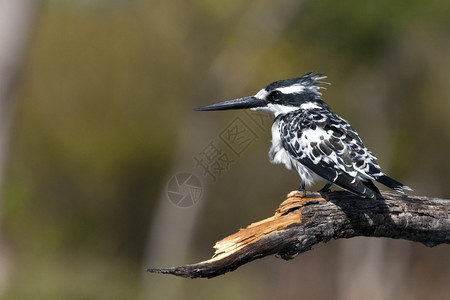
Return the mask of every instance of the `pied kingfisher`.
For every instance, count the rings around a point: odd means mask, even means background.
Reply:
[[[317,181],[326,183],[320,191],[328,191],[332,184],[365,198],[376,198],[380,191],[371,180],[379,182],[402,193],[410,188],[384,174],[380,169],[375,157],[370,150],[366,148],[358,134],[347,121],[330,111],[330,107],[321,99],[320,85],[329,84],[320,80],[327,78],[322,74],[316,74],[311,72],[301,77],[273,82],[252,96],[222,102],[197,108],[194,110],[203,111],[237,109],[247,109],[263,111],[273,114],[275,118],[271,129],[272,137],[272,145],[268,155],[272,163],[283,164],[289,169],[296,169],[302,180],[299,190],[306,194],[305,185],[310,185]]]

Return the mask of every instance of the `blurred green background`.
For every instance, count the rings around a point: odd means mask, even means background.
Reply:
[[[211,257],[214,242],[257,220],[270,216],[287,193],[298,186],[300,178],[294,173],[269,163],[267,155],[270,145],[269,123],[255,130],[256,140],[213,182],[192,160],[212,141],[221,146],[219,135],[236,116],[254,125],[244,112],[193,113],[193,107],[253,94],[272,81],[300,76],[310,71],[324,72],[332,84],[322,95],[334,111],[352,123],[377,157],[384,171],[414,189],[414,194],[448,198],[450,194],[448,178],[450,163],[450,1],[356,1],[209,1],[205,0],[135,1],[42,1],[38,9],[18,87],[17,106],[12,129],[2,193],[1,213],[3,254],[7,259],[1,293],[4,299],[271,299],[275,297],[317,299],[443,299],[450,294],[450,249],[448,245],[429,248],[411,242],[381,239],[357,239],[334,241],[321,245],[289,262],[273,257],[254,262],[216,279],[193,280],[145,273],[146,267],[162,267],[193,263]],[[167,198],[167,183],[172,176],[183,171],[194,173],[202,181],[203,195],[198,203],[188,208],[175,207]]]

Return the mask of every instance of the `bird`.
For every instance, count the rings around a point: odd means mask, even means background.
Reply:
[[[326,185],[318,192],[330,192],[330,187],[334,185],[364,198],[376,199],[381,193],[374,181],[378,182],[403,194],[412,189],[382,172],[375,156],[364,144],[361,138],[354,128],[345,120],[331,111],[329,105],[324,102],[320,90],[330,83],[321,81],[328,77],[320,73],[310,72],[300,77],[276,81],[268,85],[254,95],[195,108],[196,111],[209,111],[239,109],[247,109],[266,112],[275,116],[271,129],[272,143],[269,153],[269,160],[275,164],[284,164],[287,169],[296,171],[300,176],[301,184],[298,190],[303,192],[306,197],[306,187],[318,182]]]

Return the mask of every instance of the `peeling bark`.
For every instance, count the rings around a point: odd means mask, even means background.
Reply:
[[[282,203],[273,216],[252,224],[236,233],[217,242],[215,246],[216,252],[211,259],[196,264],[180,266],[171,268],[151,268],[146,271],[154,273],[170,274],[178,276],[194,278],[203,277],[211,278],[232,271],[246,263],[265,256],[277,254],[285,260],[291,259],[301,253],[309,250],[316,244],[334,239],[349,238],[358,236],[403,239],[422,243],[429,248],[444,243],[450,243],[450,220],[448,215],[450,206],[450,200],[425,197],[400,195],[395,193],[383,193],[377,200],[363,199],[346,192],[316,193],[308,193],[305,198],[301,193],[295,191],[288,194],[287,199]]]

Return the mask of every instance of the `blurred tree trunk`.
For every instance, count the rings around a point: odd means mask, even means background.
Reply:
[[[250,5],[239,21],[234,24],[230,24],[229,32],[223,32],[224,39],[232,35],[233,39],[211,62],[207,74],[198,89],[202,94],[198,97],[205,98],[209,95],[215,99],[220,98],[224,86],[233,86],[233,92],[238,93],[246,88],[256,74],[249,69],[243,69],[241,65],[249,65],[239,59],[249,59],[249,57],[263,64],[265,55],[282,36],[282,32],[298,12],[303,1],[287,0],[275,2],[267,0],[255,2]],[[194,231],[196,221],[208,196],[204,189],[202,199],[193,208],[187,209],[177,208],[170,204],[167,198],[166,186],[163,187],[158,200],[158,204],[149,233],[144,267],[172,264],[175,257],[177,262],[185,262],[187,257]],[[187,166],[195,170],[192,156],[198,153],[201,149],[198,144],[191,141],[204,141],[205,145],[220,131],[217,124],[208,123],[211,119],[204,118],[206,123],[199,126],[199,120],[194,120],[194,114],[188,112],[180,130],[178,149],[172,171],[174,176],[177,172],[186,171]],[[172,281],[169,291],[159,278],[152,278],[151,282],[143,279],[141,295],[143,299],[164,297],[166,299],[174,299],[180,297],[179,293],[180,281]],[[259,33],[261,38],[258,44],[258,53],[254,51],[255,44],[250,42],[254,37],[255,32]],[[245,78],[245,81],[236,81],[235,71],[239,69],[240,74],[239,78]],[[204,55],[201,53],[197,54],[191,53],[191,55]],[[144,279],[148,278],[148,274],[144,274]],[[168,6],[176,8],[173,3]],[[219,77],[221,82],[216,82]],[[194,123],[197,127],[193,128]]]
[[[21,78],[21,73],[33,23],[39,1],[35,0],[0,0],[0,195],[3,195],[2,190],[7,154],[9,147],[10,130],[16,106],[15,99],[18,84]],[[9,261],[8,263],[7,249],[0,235],[0,295],[2,295],[6,287]],[[3,203],[0,203],[1,208]]]

